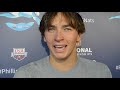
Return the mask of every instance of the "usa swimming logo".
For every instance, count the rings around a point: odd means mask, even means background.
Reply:
[[[38,16],[41,14],[38,12],[10,12],[8,13],[4,13],[0,14],[0,17],[13,18],[25,17],[26,18],[32,18],[37,24],[38,26],[40,24],[40,20]],[[19,23],[14,23],[9,22],[5,23],[7,27],[11,28],[12,30],[19,31],[24,31],[28,29],[34,25],[34,22],[25,23],[21,22]]]
[[[20,61],[24,59],[26,56],[27,58],[27,52],[25,52],[25,48],[13,48],[13,52],[11,52],[11,57],[12,57],[16,60]]]

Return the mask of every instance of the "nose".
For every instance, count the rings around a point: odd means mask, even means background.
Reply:
[[[56,31],[55,35],[54,39],[55,37],[55,41],[59,42],[63,40],[64,39],[63,35],[61,31]]]

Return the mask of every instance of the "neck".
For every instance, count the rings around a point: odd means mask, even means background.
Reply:
[[[54,58],[54,57],[50,55],[50,60],[49,58],[50,62],[50,63],[53,67],[53,68],[57,69],[57,70],[62,72],[66,72],[70,70],[76,65],[77,61],[77,54],[76,54],[72,56],[75,56],[73,57],[69,57],[64,59],[60,59]]]

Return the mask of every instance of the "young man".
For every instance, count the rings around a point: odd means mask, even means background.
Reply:
[[[85,30],[84,24],[82,18],[78,13],[74,12],[48,12],[46,13],[45,13],[40,23],[40,29],[39,27],[42,36],[44,40],[47,44],[50,51],[50,55],[40,60],[33,62],[18,69],[18,70],[14,76],[14,78],[113,78],[109,69],[105,64],[92,61],[92,60],[85,59],[78,56],[77,57],[76,47],[80,45],[81,43],[81,37]]]

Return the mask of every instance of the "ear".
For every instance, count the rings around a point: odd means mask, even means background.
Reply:
[[[76,42],[76,46],[78,47],[81,46],[81,42],[82,34],[78,34]]]
[[[46,39],[44,35],[43,39],[44,37],[44,42],[46,42]]]
[[[76,42],[79,43],[77,42],[81,42],[82,34],[78,34]]]

